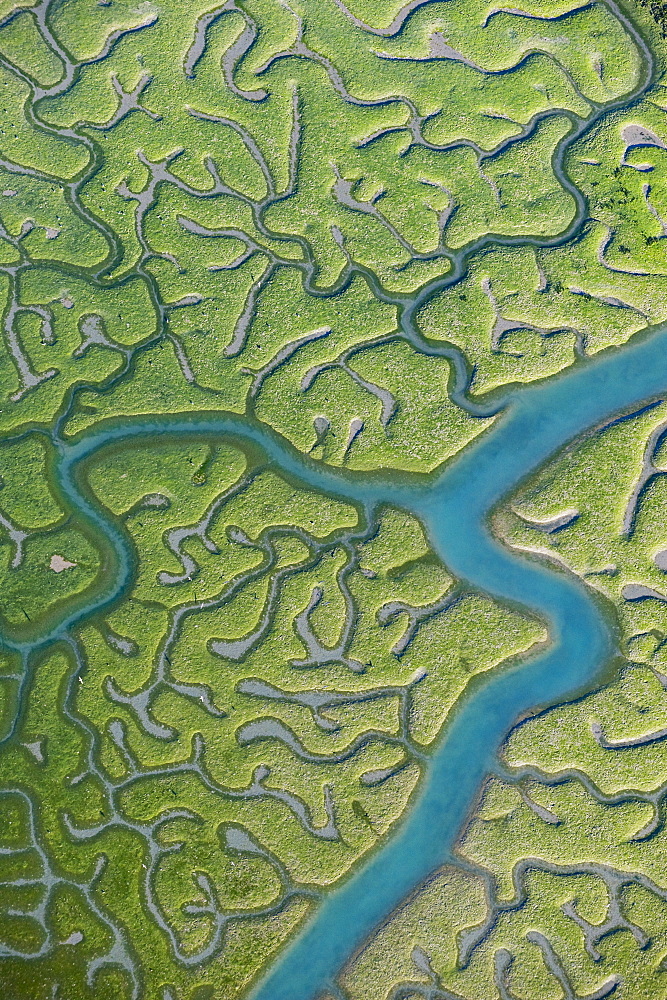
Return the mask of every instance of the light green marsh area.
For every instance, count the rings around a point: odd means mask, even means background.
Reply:
[[[0,37],[0,625],[12,641],[0,655],[0,986],[14,1000],[240,1000],[317,904],[405,815],[443,725],[474,679],[546,641],[544,625],[465,586],[436,559],[417,519],[391,506],[369,511],[298,486],[234,439],[167,438],[102,449],[83,463],[87,495],[128,537],[136,572],[114,605],[23,656],[20,641],[89,602],[115,572],[113,556],[61,494],[53,471],[63,448],[110,420],[225,411],[259,422],[320,463],[362,473],[429,474],[484,432],[512,387],[557,373],[667,318],[667,92],[656,4],[528,0],[516,9],[481,0],[389,4],[383,0],[232,0],[224,4],[111,0],[0,2]],[[661,972],[667,941],[663,837],[667,644],[664,402],[600,429],[568,450],[497,512],[495,528],[507,543],[562,562],[600,592],[619,625],[624,659],[607,688],[525,722],[512,733],[459,845],[460,865],[445,868],[402,907],[340,976],[335,1000],[583,1000],[612,993],[627,1000],[667,996]],[[656,54],[655,77],[645,86],[646,57],[638,37]]]

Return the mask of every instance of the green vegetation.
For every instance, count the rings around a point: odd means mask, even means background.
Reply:
[[[385,502],[353,503],[303,486],[251,440],[278,441],[319,469],[363,481],[420,484],[490,427],[515,385],[551,376],[667,317],[667,136],[662,59],[647,90],[644,55],[627,13],[656,51],[663,52],[651,5],[530,1],[518,9],[469,0],[403,5],[372,0],[239,0],[235,3],[47,0],[0,4],[0,435],[0,987],[17,1000],[240,1000],[323,896],[369,855],[407,811],[444,726],[484,673],[506,668],[547,637],[543,624],[451,577],[416,517]],[[625,1000],[653,999],[667,943],[661,870],[666,608],[664,402],[599,430],[564,453],[496,514],[495,528],[510,544],[554,556],[600,591],[619,619],[625,663],[606,688],[516,728],[458,846],[466,866],[442,869],[394,915],[339,978],[348,1000],[478,999],[579,1000],[619,973]],[[249,437],[201,432],[219,417]],[[544,523],[570,509],[577,515],[552,532]],[[186,432],[160,436],[167,415]]]
[[[222,943],[211,917],[186,914],[209,897],[225,917],[224,960],[227,988],[238,990],[307,911],[313,894],[340,878],[387,831],[404,810],[423,767],[418,746],[432,742],[473,668],[464,664],[454,689],[448,661],[458,641],[463,654],[472,629],[489,630],[488,668],[530,641],[535,627],[472,597],[443,602],[453,583],[432,556],[418,521],[387,507],[374,527],[363,527],[354,508],[294,488],[270,471],[248,469],[242,454],[230,446],[197,443],[112,450],[93,459],[86,475],[97,497],[128,526],[137,552],[139,573],[119,610],[79,630],[72,655],[51,656],[36,666],[25,713],[2,772],[10,788],[29,786],[44,834],[31,834],[65,878],[63,889],[79,900],[70,933],[83,934],[86,943],[60,981],[87,997],[80,971],[104,954],[109,937],[85,916],[93,884],[81,886],[102,850],[109,856],[100,883],[107,927],[124,929],[138,957],[125,966],[130,981],[150,963],[158,976],[183,985],[190,981],[178,957],[202,956],[200,981],[218,985],[220,968],[202,957]],[[12,923],[13,946],[32,951],[30,920],[24,933]],[[123,900],[130,871],[138,880],[136,906],[129,910]],[[239,853],[226,831],[239,830],[257,846]],[[144,931],[143,898],[159,916],[157,927]],[[37,976],[52,977],[59,953],[48,952]],[[23,983],[22,966],[10,963],[8,975]],[[142,890],[142,867],[150,856],[151,877]],[[382,609],[398,602],[400,607],[384,624]],[[46,703],[59,705],[63,715],[44,712]],[[500,624],[505,638],[500,645],[493,631]],[[177,853],[158,850],[179,843]]]
[[[494,528],[513,547],[560,562],[601,593],[617,623],[621,660],[603,687],[570,704],[551,708],[523,722],[510,734],[503,751],[501,772],[487,782],[456,849],[468,872],[470,911],[448,895],[450,880],[464,877],[456,868],[444,869],[427,888],[407,903],[346,971],[341,980],[350,998],[389,997],[415,983],[414,996],[423,996],[421,984],[451,991],[455,996],[588,997],[618,981],[616,994],[632,1000],[665,996],[666,907],[664,805],[667,782],[665,743],[666,634],[664,468],[665,404],[660,402],[615,420],[569,446],[495,512]],[[390,963],[379,956],[395,955]]]

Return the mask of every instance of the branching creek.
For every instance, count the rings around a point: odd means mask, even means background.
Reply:
[[[564,171],[566,151],[608,113],[631,107],[652,87],[656,73],[655,60],[641,34],[617,6],[609,0],[606,4],[622,23],[643,56],[644,78],[635,92],[609,104],[595,106],[586,120],[568,113],[573,127],[555,150],[553,165],[557,178],[576,203],[575,217],[567,230],[554,239],[506,238],[490,234],[452,255],[449,275],[427,285],[412,299],[388,296],[367,273],[378,297],[401,306],[401,334],[420,350],[449,357],[452,363],[451,398],[472,414],[499,413],[494,425],[430,478],[342,472],[307,458],[253,418],[220,412],[131,418],[98,424],[69,441],[60,435],[75,394],[71,395],[53,436],[57,457],[53,473],[55,485],[79,521],[113,551],[113,573],[104,578],[97,592],[28,641],[5,635],[0,645],[21,652],[26,664],[53,642],[67,640],[72,629],[111,606],[127,591],[136,574],[135,556],[127,534],[87,489],[83,472],[87,460],[109,446],[140,444],[150,439],[227,438],[259,450],[274,469],[305,486],[352,502],[369,516],[384,502],[409,510],[424,523],[435,551],[452,575],[499,600],[526,609],[548,624],[550,642],[510,667],[480,681],[459,708],[436,747],[424,779],[409,812],[377,850],[343,885],[330,893],[252,993],[253,1000],[312,1000],[332,985],[339,970],[391,910],[437,868],[452,859],[452,847],[503,738],[520,717],[544,705],[562,702],[597,683],[616,654],[614,625],[592,592],[571,574],[509,550],[492,536],[488,523],[491,512],[523,480],[576,436],[667,391],[667,323],[635,335],[631,344],[579,362],[565,374],[522,389],[513,389],[501,400],[479,405],[467,398],[471,376],[461,351],[426,341],[414,326],[414,315],[429,296],[463,278],[471,256],[488,246],[559,246],[576,236],[588,220],[586,200]],[[23,696],[29,683],[26,669]]]

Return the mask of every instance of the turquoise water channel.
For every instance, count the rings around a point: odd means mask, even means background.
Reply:
[[[574,437],[667,391],[667,323],[636,336],[630,346],[605,352],[558,377],[512,392],[502,416],[472,445],[450,462],[434,480],[397,482],[393,477],[342,473],[307,459],[265,428],[242,418],[224,414],[186,417],[133,418],[84,432],[77,442],[61,444],[56,471],[58,485],[88,527],[105,536],[116,552],[118,571],[95,597],[30,644],[4,640],[7,646],[27,652],[50,643],[89,616],[112,604],[131,584],[136,570],[132,548],[116,521],[94,501],[80,475],[81,463],[107,446],[162,437],[227,436],[259,446],[274,467],[307,486],[348,499],[368,509],[385,501],[404,508],[423,520],[435,550],[452,575],[497,598],[518,604],[541,617],[548,625],[551,644],[506,670],[484,678],[463,704],[439,742],[411,810],[372,857],[339,888],[331,892],[253,993],[253,1000],[315,1000],[374,929],[410,891],[414,890],[432,871],[450,859],[452,846],[504,736],[523,712],[566,699],[594,683],[615,653],[613,628],[593,594],[573,575],[505,548],[489,533],[488,520],[491,510],[523,480]]]

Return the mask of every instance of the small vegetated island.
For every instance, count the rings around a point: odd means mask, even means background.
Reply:
[[[667,998],[667,49],[664,4],[642,0],[409,0],[144,0],[0,0],[0,809],[0,993],[9,1000],[623,1000]]]

